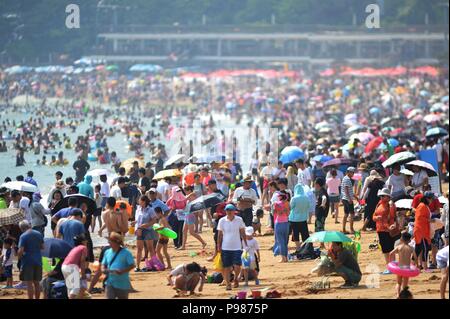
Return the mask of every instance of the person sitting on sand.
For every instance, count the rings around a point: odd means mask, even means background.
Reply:
[[[198,289],[199,292],[202,292],[205,278],[207,271],[205,267],[201,268],[202,267],[198,264],[194,262],[189,264],[181,264],[171,271],[168,277],[168,285],[173,287],[177,292],[177,296],[182,296],[189,292],[189,295],[195,295],[195,290],[200,281],[200,285]]]
[[[330,257],[333,264],[338,275],[345,279],[345,283],[340,288],[353,288],[357,287],[362,277],[361,271],[357,261],[351,252],[343,247],[343,244],[340,242],[333,242],[331,248],[328,252],[328,256]]]
[[[399,256],[398,264],[400,268],[404,268],[409,269],[410,267],[412,258],[414,258],[417,267],[418,263],[417,260],[417,256],[413,248],[409,245],[412,235],[405,231],[401,233],[400,243],[395,249],[391,251],[390,256],[391,261],[397,253]],[[396,285],[397,293],[397,298],[400,298],[401,291],[408,287],[409,278],[397,275],[397,287]]]

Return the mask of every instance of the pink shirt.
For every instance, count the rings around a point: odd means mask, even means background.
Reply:
[[[333,194],[338,195],[339,193],[339,189],[341,182],[340,178],[339,178],[336,176],[335,178],[331,178],[327,179],[326,184],[328,188],[328,195]]]
[[[81,257],[83,253],[83,251],[87,257],[88,252],[87,247],[83,245],[78,245],[69,252],[63,263],[63,265],[76,265],[80,267],[81,263]]]
[[[287,223],[290,211],[289,204],[288,202],[279,201],[274,204],[274,222],[277,223]]]

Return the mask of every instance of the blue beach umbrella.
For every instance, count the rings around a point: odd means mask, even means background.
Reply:
[[[306,158],[304,153],[299,147],[295,146],[288,146],[283,149],[281,153],[280,160],[283,164],[291,163],[298,159],[302,159]]]

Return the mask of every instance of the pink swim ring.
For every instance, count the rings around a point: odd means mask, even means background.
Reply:
[[[415,277],[419,275],[420,274],[420,270],[414,265],[410,265],[410,267],[408,268],[399,267],[398,262],[394,261],[395,262],[390,262],[388,265],[388,270],[393,273],[400,276],[405,277]]]

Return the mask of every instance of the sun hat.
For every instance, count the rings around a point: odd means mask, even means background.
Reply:
[[[364,171],[368,169],[368,165],[365,163],[361,163],[358,168],[358,170],[362,170]]]
[[[238,209],[232,204],[227,204],[225,207],[225,211],[235,211]]]
[[[250,176],[246,176],[243,180],[242,182],[248,182],[252,183],[253,181],[253,180]]]
[[[377,178],[382,179],[381,175],[377,172],[379,171],[373,170],[370,171],[370,176],[374,178]]]
[[[245,234],[248,236],[252,236],[254,233],[254,228],[251,226],[249,226],[245,228]]]
[[[378,191],[377,196],[387,196],[392,197],[390,190],[387,188],[383,188],[382,190]]]

